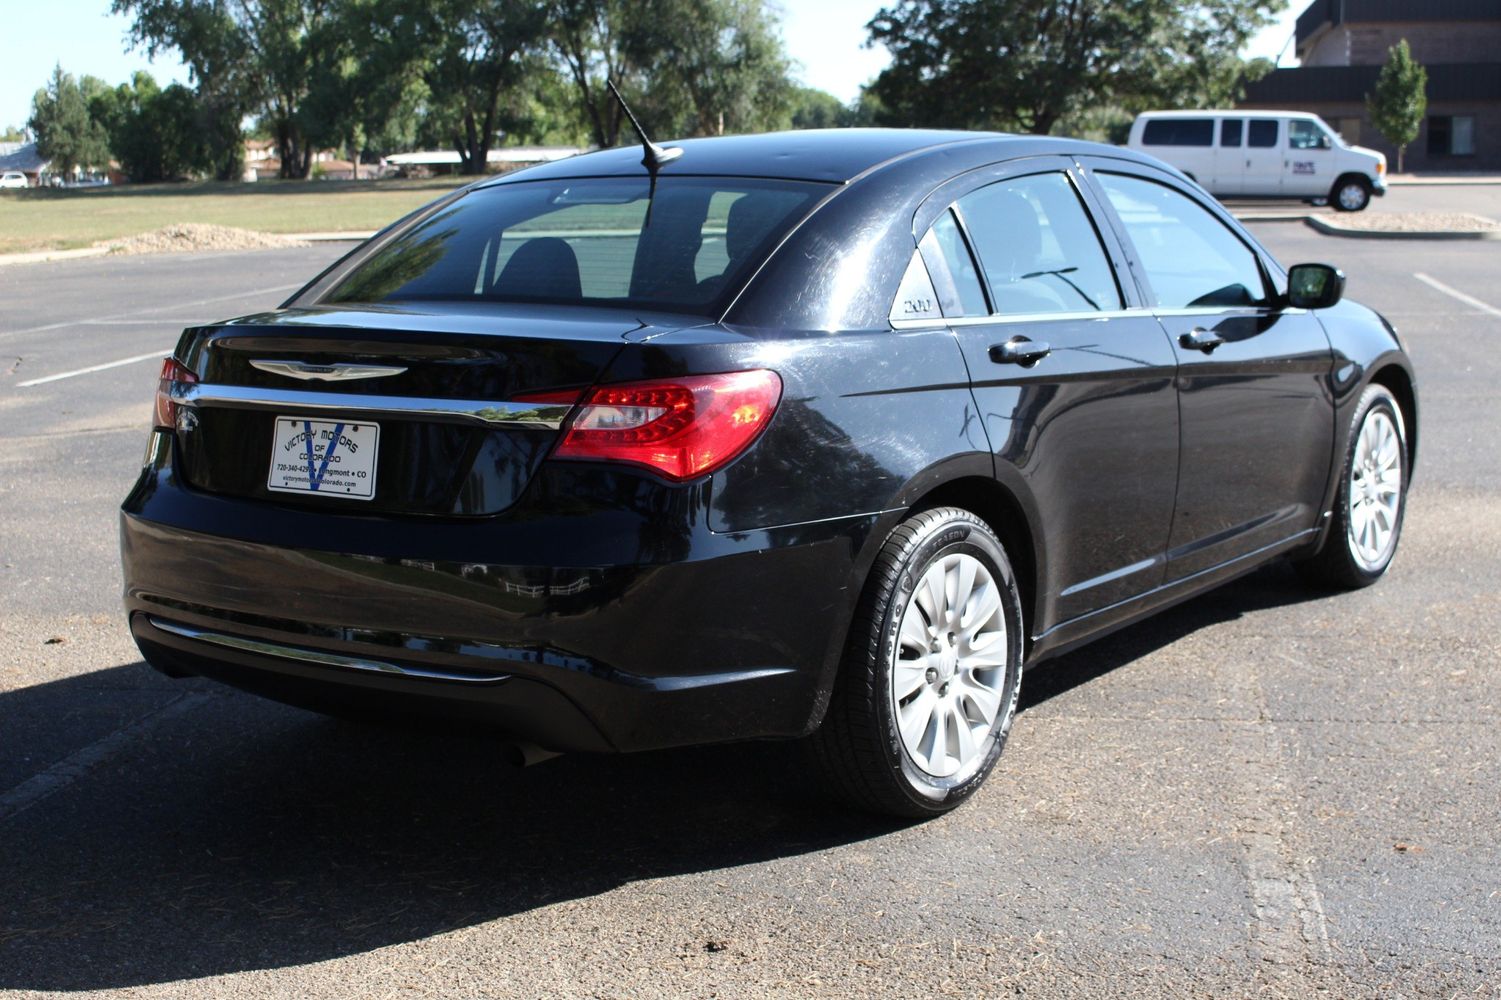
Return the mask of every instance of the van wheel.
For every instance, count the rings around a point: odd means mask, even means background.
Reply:
[[[856,808],[906,818],[928,818],[954,809],[982,785],[1002,751],[1017,706],[1023,645],[1020,594],[1009,560],[995,533],[975,514],[952,506],[921,511],[897,527],[885,542],[860,601],[825,720],[809,740],[812,757],[834,795]]]
[[[1372,193],[1371,185],[1365,178],[1357,176],[1345,176],[1338,180],[1331,192],[1330,201],[1337,211],[1352,212],[1364,210],[1369,204]]]

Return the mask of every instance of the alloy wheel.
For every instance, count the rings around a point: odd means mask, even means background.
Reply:
[[[984,762],[994,728],[1003,714],[1008,648],[1002,589],[985,564],[971,555],[960,553],[939,557],[927,568],[905,607],[898,636],[898,650],[890,677],[891,696],[897,727],[907,754],[916,766],[933,777],[962,781]]]
[[[1362,424],[1350,466],[1348,489],[1349,509],[1347,537],[1351,553],[1356,562],[1369,573],[1378,570],[1390,559],[1396,540],[1402,503],[1402,447],[1400,434],[1389,412],[1380,408],[1370,410]]]

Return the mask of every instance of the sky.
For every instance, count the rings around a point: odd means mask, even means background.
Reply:
[[[6,14],[0,21],[0,127],[22,125],[29,116],[33,94],[46,83],[55,64],[78,77],[89,73],[115,85],[129,79],[136,70],[147,69],[162,83],[187,80],[187,70],[169,53],[152,62],[142,50],[129,48],[129,18],[110,14],[110,0],[48,0],[44,4],[5,0]],[[888,58],[884,48],[865,49],[865,25],[884,4],[879,0],[780,0],[784,38],[801,80],[849,102],[884,67]],[[1306,7],[1304,0],[1294,0],[1275,25],[1257,35],[1248,46],[1247,55],[1275,57],[1292,35],[1296,15]]]

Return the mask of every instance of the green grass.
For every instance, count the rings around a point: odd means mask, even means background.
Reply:
[[[277,233],[375,230],[469,179],[447,177],[418,181],[265,181],[249,184],[201,183],[146,185],[67,190],[0,191],[0,253],[88,247],[99,241],[136,235],[176,223],[206,223]]]

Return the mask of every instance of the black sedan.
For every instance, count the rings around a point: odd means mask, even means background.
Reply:
[[[187,330],[163,370],[146,464],[122,511],[122,543],[129,624],[148,662],[172,676],[203,675],[318,711],[479,721],[529,751],[629,751],[726,740],[801,739],[837,794],[863,807],[915,817],[949,810],[977,789],[1003,749],[1024,668],[1283,556],[1318,584],[1357,588],[1382,576],[1398,543],[1417,433],[1414,373],[1393,329],[1375,312],[1342,298],[1343,275],[1319,263],[1285,269],[1198,186],[1155,160],[1120,149],[1061,139],[924,131],[842,130],[681,141],[647,170],[637,149],[608,150],[483,181],[426,207],[363,244],[274,311]]]

